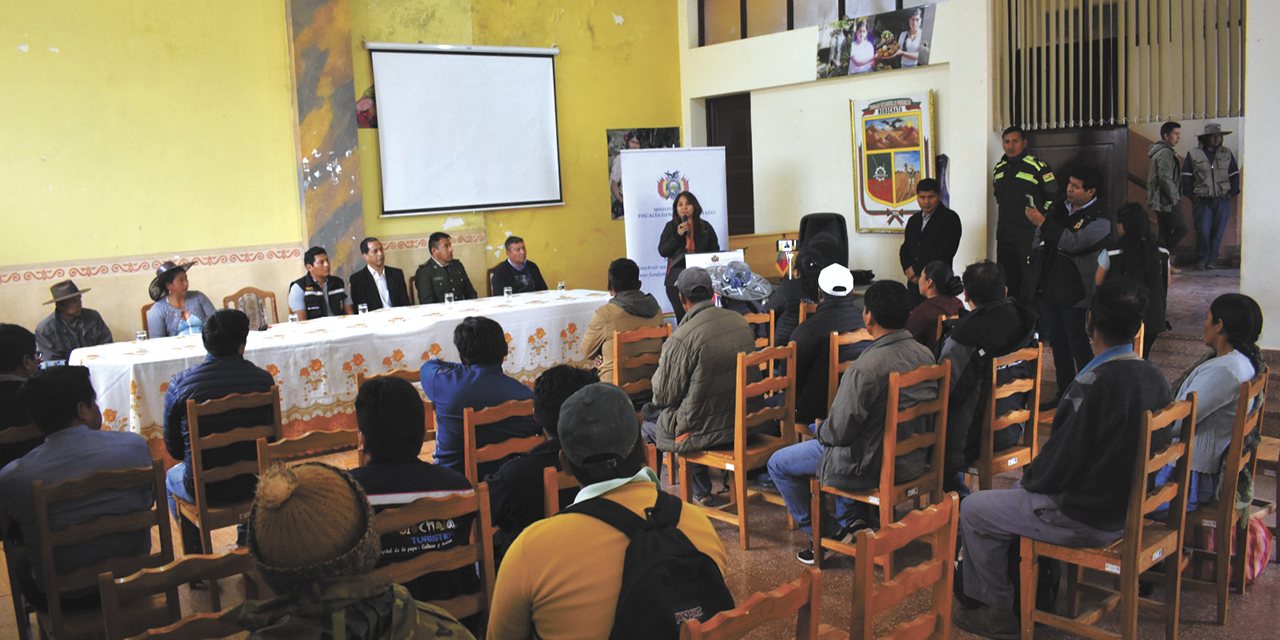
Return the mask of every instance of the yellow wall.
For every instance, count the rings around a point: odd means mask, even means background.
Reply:
[[[0,263],[7,265],[247,246],[300,241],[300,218],[295,172],[287,32],[284,6],[278,1],[232,0],[210,3],[172,2],[168,0],[78,0],[53,3],[8,2],[0,26],[0,74],[7,90],[0,92],[3,158],[0,162],[0,213],[9,231],[0,240]]]

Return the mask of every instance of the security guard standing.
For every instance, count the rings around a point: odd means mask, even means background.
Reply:
[[[1009,296],[1017,298],[1023,297],[1023,282],[1029,259],[1035,229],[1024,212],[1029,205],[1043,213],[1049,211],[1060,198],[1058,186],[1048,163],[1026,152],[1028,144],[1023,130],[1015,125],[1005,129],[1002,134],[1003,158],[994,166],[993,183],[997,206],[997,262],[1004,268]]]

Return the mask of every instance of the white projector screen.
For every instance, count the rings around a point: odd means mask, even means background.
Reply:
[[[454,47],[370,43],[375,83],[381,164],[383,216],[396,216],[563,204],[560,177],[553,50]]]

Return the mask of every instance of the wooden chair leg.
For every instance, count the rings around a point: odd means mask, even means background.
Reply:
[[[1165,570],[1165,595],[1163,607],[1166,629],[1166,640],[1176,640],[1178,636],[1178,627],[1180,607],[1182,564],[1181,566],[1182,553],[1178,551],[1170,555],[1164,562]]]
[[[747,550],[749,546],[748,521],[747,489],[746,484],[746,473],[733,472],[733,480],[734,494],[738,504],[738,521],[740,532],[740,542],[742,550]]]
[[[894,505],[889,504],[889,500],[882,499],[879,506],[880,530],[883,530],[894,522]],[[884,554],[882,561],[884,580],[889,582],[893,577],[893,553]]]
[[[679,494],[682,500],[687,503],[692,503],[690,473],[689,466],[684,461],[683,457],[676,458],[673,453],[669,459],[669,477],[674,473],[679,482]]]
[[[1231,533],[1232,526],[1228,523],[1221,523],[1214,529],[1215,545],[1215,572],[1217,603],[1217,623],[1224,626],[1227,624],[1228,607]]]
[[[1034,623],[1032,617],[1037,589],[1038,575],[1038,559],[1034,554],[1034,540],[1024,537],[1020,541],[1021,547],[1020,578],[1022,587],[1020,597],[1020,608],[1021,640],[1032,640],[1034,631]]]
[[[1137,622],[1139,605],[1138,596],[1139,572],[1135,566],[1127,566],[1123,569],[1120,579],[1121,638],[1131,638],[1137,640]]]
[[[677,466],[676,454],[673,452],[665,452],[668,474],[668,483],[674,485],[679,484],[680,475],[677,472]]]
[[[811,523],[812,548],[814,555],[814,566],[821,571],[824,554],[821,543],[821,531],[820,522],[825,510],[824,496],[816,477],[811,480],[811,512],[810,517]]]
[[[1074,618],[1079,615],[1080,605],[1080,593],[1078,587],[1081,581],[1083,569],[1078,565],[1068,565],[1066,573],[1067,577],[1067,617]]]
[[[1235,554],[1230,556],[1231,567],[1229,573],[1231,582],[1239,594],[1244,594],[1246,588],[1245,569],[1246,571],[1248,527],[1249,522],[1247,518],[1243,518],[1238,521],[1237,525],[1231,528],[1234,534],[1237,549]]]

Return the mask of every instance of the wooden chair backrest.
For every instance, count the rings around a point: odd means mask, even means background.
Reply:
[[[494,296],[493,285],[494,276],[501,263],[486,270],[486,297],[490,297]]]
[[[929,560],[900,572],[891,579],[878,584],[875,579],[874,562],[857,562],[855,566],[850,638],[856,640],[871,640],[875,615],[896,606],[921,589],[930,589],[931,593],[928,609],[898,624],[885,638],[896,640],[908,638],[942,640],[951,636],[951,615],[959,503],[957,495],[953,492],[947,494],[941,501],[922,510],[913,510],[901,520],[890,524],[875,533],[865,529],[858,532],[856,542],[857,558],[873,558],[890,554],[917,540],[927,543],[933,549]]]
[[[409,276],[408,285],[409,294],[411,305],[417,306],[418,302],[417,303],[416,281],[416,274]]]
[[[812,567],[806,567],[798,579],[784,584],[771,591],[754,593],[734,609],[719,613],[704,623],[695,619],[682,623],[680,631],[680,640],[736,640],[767,623],[797,615],[796,640],[816,640],[819,636],[819,617],[821,601],[821,571]]]
[[[922,448],[929,448],[928,465],[924,475],[937,474],[939,492],[933,493],[940,495],[946,437],[945,433],[948,412],[950,365],[948,359],[939,364],[922,366],[906,373],[894,372],[890,373],[879,488],[882,494],[890,493],[896,482],[895,474],[896,458]],[[936,399],[905,407],[899,407],[902,390],[931,381],[936,383],[938,390]],[[898,434],[900,425],[919,417],[932,415],[929,430],[899,441]]]
[[[192,461],[191,470],[193,480],[195,504],[203,521],[211,510],[206,497],[206,490],[209,483],[222,481],[242,475],[258,473],[258,461],[248,459],[210,469],[204,469],[203,456],[206,451],[242,442],[256,443],[259,438],[275,440],[282,436],[282,419],[279,386],[273,386],[270,391],[257,393],[235,394],[198,403],[193,399],[187,401],[187,410]],[[201,435],[200,420],[234,410],[252,409],[269,406],[272,416],[271,421],[265,424],[248,426],[206,435]],[[236,505],[230,505],[220,510],[235,509],[252,500],[252,496],[247,496],[246,500]]]
[[[935,330],[934,343],[935,345],[941,342],[945,323],[959,318],[959,315],[945,315],[945,314],[938,317]]]
[[[270,443],[267,438],[258,438],[257,445],[259,474],[265,473],[273,464],[279,463],[284,464],[331,454],[356,450],[358,445],[358,431],[353,429],[345,429],[330,431],[314,431],[290,438],[284,438]]]
[[[1252,477],[1256,477],[1258,454],[1257,448],[1244,449],[1244,440],[1246,435],[1260,428],[1265,405],[1269,374],[1269,367],[1265,367],[1254,378],[1241,384],[1237,404],[1231,439],[1227,450],[1224,454],[1223,473],[1219,495],[1226,498],[1219,500],[1219,508],[1224,515],[1218,522],[1230,522],[1227,518],[1234,507],[1235,500],[1231,497],[1237,494],[1240,472],[1247,469]]]
[[[630,395],[652,390],[651,376],[642,376],[637,374],[635,370],[654,366],[658,363],[663,345],[671,333],[671,325],[664,322],[661,326],[641,328],[622,332],[615,331],[613,337],[613,383]],[[654,349],[636,353],[630,351],[626,346],[643,340],[657,340]]]
[[[33,482],[33,499],[45,591],[51,628],[45,630],[51,638],[72,636],[65,627],[61,599],[61,593],[97,587],[99,575],[104,572],[131,574],[145,568],[156,567],[171,563],[174,558],[163,463],[153,459],[151,466],[131,469],[99,471],[74,479],[46,486],[41,480]],[[65,574],[58,574],[55,567],[56,550],[60,547],[82,544],[108,534],[143,531],[150,535],[152,526],[158,528],[159,549],[133,556],[109,558],[95,565],[74,570]],[[103,515],[89,521],[52,530],[50,523],[50,504],[84,498],[103,491],[125,491],[142,487],[149,488],[155,498],[152,507],[128,513]]]
[[[426,398],[425,394],[421,391],[420,379],[420,372],[412,369],[397,369],[392,371],[379,374],[368,374],[361,372],[356,373],[357,392],[363,386],[366,381],[376,378],[391,376],[403,379],[418,388],[423,400],[425,419],[425,428],[424,443],[436,439],[436,417],[432,401]]]
[[[149,326],[147,318],[149,310],[156,303],[152,302],[144,305],[142,305],[140,314],[141,318],[141,331],[149,331]],[[154,337],[153,335],[148,337]]]
[[[1135,354],[1141,357],[1145,355],[1143,349],[1144,345],[1145,325],[1144,323],[1139,325],[1139,329],[1135,335],[1132,343]]]
[[[194,625],[207,625],[218,617],[219,612],[194,614],[183,619],[178,593],[179,585],[196,581],[215,580],[252,572],[252,564],[247,548],[242,547],[214,555],[191,555],[157,568],[148,568],[127,576],[118,578],[111,572],[101,573],[98,578],[107,640],[206,637],[222,637],[218,636],[198,636]],[[140,627],[139,623],[122,604],[161,593],[165,594],[166,614],[157,624],[149,622],[150,630]],[[223,635],[233,634],[244,630],[234,623],[227,623],[229,631]]]
[[[864,330],[842,333],[836,332],[831,332],[830,337],[828,361],[828,416],[838,390],[840,378],[854,361],[854,359],[842,360],[840,356],[841,347],[868,341]]]
[[[474,485],[480,482],[478,467],[482,464],[502,459],[511,454],[526,452],[546,440],[546,436],[541,434],[520,438],[512,438],[477,448],[477,427],[499,422],[509,418],[533,415],[533,399],[527,400],[511,400],[495,406],[477,410],[467,407],[464,411],[463,421],[464,439],[464,460],[466,475]]]
[[[990,374],[990,395],[986,398],[985,423],[982,438],[982,452],[991,453],[994,433],[1019,423],[1023,424],[1022,445],[1030,447],[1033,459],[1038,453],[1039,398],[1041,383],[1041,359],[1043,355],[1043,344],[1037,344],[993,359]],[[1021,362],[1027,362],[1034,372],[1030,377],[1012,379],[1001,385],[997,384],[997,377],[1000,370]],[[1018,393],[1028,393],[1027,407],[996,416],[996,409],[998,401]]]
[[[1143,412],[1126,516],[1125,545],[1122,551],[1122,567],[1139,567],[1138,554],[1142,548],[1144,528],[1149,521],[1147,516],[1168,504],[1168,511],[1163,520],[1170,530],[1180,531],[1184,529],[1190,481],[1190,451],[1194,436],[1197,401],[1196,393],[1191,393],[1186,400],[1173,402],[1160,410]],[[1178,420],[1182,420],[1180,438],[1153,452],[1153,437],[1156,432],[1169,427]],[[1150,482],[1161,469],[1176,462],[1175,473],[1164,484],[1154,485]]]
[[[279,320],[276,293],[252,287],[245,287],[231,295],[224,297],[224,308],[233,308],[245,311],[245,296],[256,296],[259,309],[263,315],[262,319],[269,324],[277,324]]]
[[[806,320],[808,316],[816,312],[817,307],[817,303],[813,302],[802,302],[799,307],[799,314],[798,323],[802,323]]]
[[[752,326],[753,333],[756,332],[756,325],[764,325],[767,330],[767,337],[763,338],[756,338],[755,345],[757,349],[774,346],[773,342],[775,329],[775,310],[770,310],[767,312],[742,314],[747,323]]]
[[[543,476],[544,502],[544,517],[548,518],[558,513],[561,507],[558,493],[562,490],[581,486],[578,480],[566,471],[558,470],[553,466],[544,467]]]
[[[495,568],[492,542],[494,530],[491,518],[488,484],[478,483],[475,490],[438,497],[422,497],[400,507],[384,509],[374,517],[379,531],[402,531],[425,521],[454,519],[470,514],[476,514],[474,533],[470,538],[470,544],[456,546],[451,549],[427,552],[406,560],[377,568],[374,573],[385,575],[394,583],[403,584],[428,573],[451,570],[478,564],[482,590],[474,594],[465,594],[448,600],[430,602],[445,609],[459,619],[488,610],[492,598],[495,579]]]

